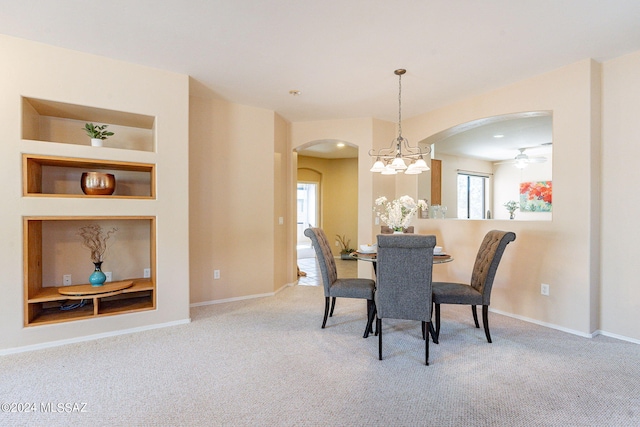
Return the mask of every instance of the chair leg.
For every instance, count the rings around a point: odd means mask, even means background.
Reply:
[[[475,324],[475,327],[477,328],[481,327],[479,325],[478,319],[476,306],[474,305],[471,306],[471,307],[474,320]]]
[[[440,327],[440,304],[435,304],[435,320],[436,324],[435,335],[435,339],[437,340],[439,339]]]
[[[428,335],[426,340],[425,338],[425,363],[428,367],[429,363],[429,342]],[[432,330],[432,327],[431,322],[427,322],[427,323],[429,330]]]
[[[333,297],[332,300],[331,309],[329,315],[329,317],[332,317],[333,315],[334,310],[336,301],[336,297]]]
[[[378,341],[379,353],[379,360],[382,360],[382,320],[379,318],[377,318],[376,323],[376,330],[378,333],[378,337],[379,343]]]
[[[428,328],[434,343],[437,344],[439,344],[439,339],[438,334],[435,333],[432,322],[427,322]]]
[[[325,297],[325,304],[324,317],[322,325],[322,328],[325,328],[326,323],[329,311],[330,299],[329,297]]]
[[[488,307],[487,305],[483,305],[482,311],[483,319],[483,324],[486,337],[489,343],[493,343],[492,342],[489,329],[488,320]]]
[[[421,323],[422,339],[425,340],[426,338],[426,323],[427,322],[423,321]]]
[[[369,333],[373,332],[373,330],[372,326],[376,311],[375,306],[375,302],[372,300],[367,300],[368,311],[367,322],[366,328],[364,333],[363,338],[368,338],[369,334]]]

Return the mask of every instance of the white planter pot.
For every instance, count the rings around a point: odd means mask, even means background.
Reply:
[[[102,147],[103,145],[103,140],[99,138],[91,138],[91,145],[95,147]]]

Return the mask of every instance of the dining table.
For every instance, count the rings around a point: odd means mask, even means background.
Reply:
[[[376,270],[377,262],[377,252],[367,252],[355,251],[350,254],[351,257],[357,260],[371,262],[373,265],[374,273],[377,273],[377,268]],[[443,253],[433,255],[433,265],[448,263],[453,261],[455,259],[449,254]]]

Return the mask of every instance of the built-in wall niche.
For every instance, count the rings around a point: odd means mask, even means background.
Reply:
[[[24,217],[24,266],[25,326],[29,326],[144,310],[155,309],[155,290],[155,217]],[[62,287],[89,284],[88,278],[94,269],[89,250],[83,244],[78,232],[82,226],[98,223],[104,231],[118,229],[109,239],[102,267],[102,272],[111,272],[112,282],[133,281],[133,285],[117,293],[71,300],[58,292]],[[84,306],[68,310],[64,307],[84,300]],[[70,284],[64,284],[64,276],[70,276]],[[150,277],[144,277],[147,269]]]
[[[27,196],[117,198],[135,198],[150,199],[155,198],[155,164],[73,158],[27,154],[23,154],[23,195]],[[83,193],[81,186],[81,173],[95,171],[113,174],[116,180],[115,192],[111,195],[105,196],[88,196]]]
[[[115,133],[104,142],[104,147],[154,152],[155,148],[155,117],[146,115],[92,107],[46,100],[26,97],[22,97],[22,139],[82,145],[91,145],[90,140],[84,130],[85,123],[108,124],[107,130]]]

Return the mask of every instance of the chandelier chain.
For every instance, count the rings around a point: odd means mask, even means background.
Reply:
[[[401,117],[401,107],[402,105],[401,100],[402,88],[401,84],[402,74],[398,74],[399,76],[399,91],[398,98],[399,102],[398,117],[398,140],[401,141],[402,139],[402,129],[401,122],[402,124]]]

